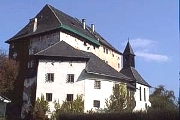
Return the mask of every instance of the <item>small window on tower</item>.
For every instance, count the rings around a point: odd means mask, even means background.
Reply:
[[[17,52],[14,52],[13,55],[13,59],[16,59],[17,57]]]
[[[126,63],[128,61],[128,57],[126,55],[125,59]]]
[[[32,60],[28,62],[28,68],[33,68],[34,66],[34,60]]]

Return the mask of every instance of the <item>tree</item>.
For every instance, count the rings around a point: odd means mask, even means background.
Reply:
[[[11,59],[9,59],[5,53],[5,52],[0,51],[0,93],[3,94],[7,95],[12,89],[13,91],[13,85],[15,81],[18,74],[18,63],[15,61]]]
[[[153,109],[157,110],[158,109],[170,110],[171,109],[178,109],[177,104],[176,98],[173,91],[169,90],[166,90],[163,85],[159,85],[158,87],[154,88],[154,90],[152,94],[150,95],[151,109],[150,107],[151,111]]]
[[[58,102],[54,101],[54,106],[55,110],[52,115],[51,118],[53,120],[57,118],[58,118],[58,116],[62,114],[77,113],[84,113],[84,103],[83,96],[81,95],[77,95],[75,100],[71,101],[66,101],[68,100],[63,101],[62,105],[61,106],[58,100]]]
[[[45,100],[43,95],[41,95],[41,98],[37,98],[36,103],[35,101],[35,106],[33,110],[33,111],[28,112],[33,114],[33,118],[36,120],[44,120],[48,119],[48,118],[46,114],[49,110],[49,103]]]
[[[134,93],[133,91],[129,91],[126,86],[126,85],[122,83],[120,84],[115,84],[115,86],[113,88],[113,94],[110,96],[109,101],[107,98],[106,101],[107,111],[110,112],[119,112],[132,111],[134,109],[135,105]]]
[[[68,100],[63,101],[62,105],[60,107],[56,107],[59,105],[55,104],[56,106],[54,107],[60,109],[58,111],[62,113],[83,113],[84,111],[84,103],[83,96],[81,95],[77,95],[75,100],[71,101],[66,101]]]

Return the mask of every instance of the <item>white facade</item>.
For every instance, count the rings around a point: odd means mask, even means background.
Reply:
[[[38,70],[37,77],[37,85],[36,94],[36,98],[39,97],[40,99],[41,95],[44,95],[46,99],[46,93],[52,93],[52,101],[49,102],[51,112],[52,111],[54,110],[54,103],[53,103],[55,100],[60,102],[61,103],[66,100],[67,96],[67,94],[73,94],[73,98],[74,97],[78,94],[80,95],[83,94],[84,96],[84,81],[79,80],[79,77],[82,71],[85,67],[85,62],[74,62],[76,61],[68,62],[61,62],[59,61],[57,62],[45,60],[39,60]],[[54,81],[52,82],[48,82],[45,80],[47,72],[48,73],[53,73],[54,75]],[[67,74],[74,74],[74,83],[67,83]]]
[[[84,111],[86,112],[89,110],[103,109],[106,107],[105,104],[105,99],[109,98],[109,97],[112,93],[113,84],[112,80],[109,80],[105,78],[101,79],[97,76],[91,76],[87,75],[82,71],[85,69],[86,63],[84,62],[76,62],[78,61],[66,62],[55,61],[45,60],[39,60],[37,79],[36,99],[41,97],[41,95],[44,95],[46,100],[46,93],[52,93],[52,101],[49,102],[50,107],[50,111],[53,112],[54,110],[54,101],[59,101],[60,104],[67,99],[67,94],[73,94],[73,98],[75,99],[77,94],[78,95],[83,95],[84,103]],[[52,82],[46,82],[45,77],[46,73],[54,73],[54,81]],[[74,74],[74,83],[67,83],[67,74]],[[100,81],[100,89],[98,89],[94,88],[95,81]],[[93,106],[94,102],[94,100],[100,101],[100,105],[99,108]]]
[[[91,79],[89,80],[85,80],[85,103],[84,101],[85,112],[87,112],[87,110],[91,110],[91,109],[93,110],[102,109],[106,108],[105,101],[105,99],[109,98],[112,93],[112,91],[114,83],[109,81],[98,79]],[[100,89],[96,89],[94,88],[94,84],[95,80],[100,81],[101,83]],[[93,106],[94,102],[94,100],[99,101],[100,101],[100,107],[98,108]]]
[[[136,91],[134,97],[135,95],[136,106],[133,111],[144,111],[148,108],[146,107],[151,107],[151,103],[149,101],[149,87],[143,85],[138,83],[136,83]]]

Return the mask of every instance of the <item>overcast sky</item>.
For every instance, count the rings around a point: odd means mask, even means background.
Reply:
[[[136,69],[142,76],[151,86],[155,87],[159,85],[164,85],[167,89],[175,91],[176,96],[178,96],[178,88],[179,84],[178,80],[179,62],[179,38],[178,9],[178,0],[111,0],[54,0],[29,0],[31,1],[18,0],[14,1],[10,0],[0,0],[0,13],[1,17],[0,22],[0,47],[8,52],[8,44],[3,43],[7,40],[12,37],[30,21],[28,20],[32,18],[46,5],[44,4],[49,4],[71,16],[76,18],[81,19],[85,18],[88,25],[95,24],[95,30],[101,34],[105,39],[121,52],[123,51],[127,42],[129,37],[130,43],[136,55]]]

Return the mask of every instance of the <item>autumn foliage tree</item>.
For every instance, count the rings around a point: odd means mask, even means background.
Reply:
[[[11,91],[12,89],[13,91],[13,85],[15,81],[18,74],[18,66],[17,62],[13,60],[8,58],[8,56],[4,53],[6,52],[0,52],[0,94],[8,95],[6,94]]]

